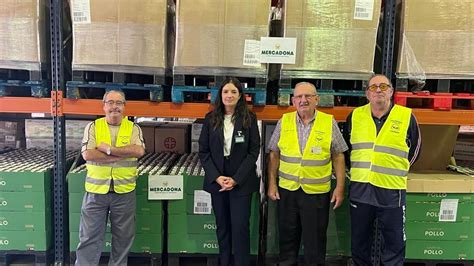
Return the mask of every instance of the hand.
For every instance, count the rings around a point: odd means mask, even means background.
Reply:
[[[96,149],[100,151],[105,154],[107,154],[107,150],[112,147],[108,144],[103,142],[101,142],[99,146]]]
[[[331,203],[335,203],[333,209],[335,209],[342,205],[342,203],[344,199],[344,188],[342,187],[337,187],[337,185],[333,192],[332,198],[331,199]]]
[[[275,184],[269,184],[268,188],[267,195],[271,200],[276,201],[274,200],[279,200],[280,198],[277,185]]]
[[[236,184],[235,180],[233,178],[229,177],[225,177],[225,178],[221,185],[221,190],[220,188],[219,192],[228,191],[232,190]]]

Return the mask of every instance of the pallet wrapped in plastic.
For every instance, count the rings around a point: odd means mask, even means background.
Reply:
[[[415,1],[403,1],[401,7],[401,27],[397,69],[397,77],[415,79],[441,79],[450,78],[472,79],[474,75],[474,21],[472,17],[474,10],[474,0],[461,0],[457,1],[441,0],[419,0]]]
[[[295,76],[303,76],[336,78],[345,79],[356,79],[368,77],[373,71],[377,34],[380,16],[381,0],[368,1],[374,5],[359,5],[361,1],[353,0],[290,0],[285,3],[284,25],[285,37],[293,37],[297,38],[296,64],[283,64],[282,75]]]
[[[251,66],[243,65],[245,40],[258,40],[262,37],[268,36],[268,22],[271,0],[243,0],[239,1],[227,0],[177,0],[177,20],[176,47],[173,72],[179,74],[208,74],[237,75],[247,73],[266,73],[265,65]]]
[[[166,65],[166,46],[167,0],[161,0],[79,0],[70,0],[73,25],[73,60],[72,64],[73,70],[119,72],[163,75],[165,71]]]
[[[49,57],[47,50],[47,28],[46,23],[47,19],[47,9],[46,2],[50,2],[43,0],[2,0],[0,6],[0,68],[16,69],[34,71],[40,71],[42,63],[48,62]]]

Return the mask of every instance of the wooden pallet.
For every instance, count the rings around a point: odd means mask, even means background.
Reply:
[[[102,99],[102,98],[106,91],[113,90],[120,90],[124,92],[127,100],[147,100],[157,102],[163,101],[164,97],[164,90],[163,85],[130,83],[117,83],[109,82],[111,83],[95,82],[73,81],[68,81],[66,85],[66,98],[71,99]]]
[[[53,264],[54,259],[54,255],[52,251],[0,251],[0,264],[1,266],[21,263],[22,265],[29,264],[40,266],[44,266]]]

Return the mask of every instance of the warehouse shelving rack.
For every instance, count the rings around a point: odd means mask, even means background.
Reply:
[[[66,216],[64,203],[66,188],[65,178],[66,174],[65,153],[65,115],[103,115],[102,104],[101,100],[78,99],[80,100],[64,99],[63,94],[65,87],[62,42],[63,38],[62,29],[62,19],[63,0],[50,0],[51,22],[51,51],[52,89],[51,98],[17,97],[0,97],[0,113],[47,113],[52,115],[54,122],[54,134],[55,142],[54,153],[55,157],[54,178],[54,253],[55,265],[64,265],[67,257],[67,229],[62,219]],[[134,116],[157,117],[173,117],[202,118],[212,107],[206,103],[194,103],[176,104],[168,102],[130,101],[127,104],[127,115]],[[474,125],[474,110],[466,110],[436,111],[428,109],[413,109],[420,124],[458,125]],[[384,39],[382,68],[383,74],[393,78],[393,71],[392,66],[393,62],[395,26],[395,0],[385,1],[383,35]],[[272,105],[253,108],[259,120],[278,120],[282,114],[294,110],[294,107],[283,107]],[[343,121],[354,107],[321,108],[321,110],[334,115],[337,121]]]

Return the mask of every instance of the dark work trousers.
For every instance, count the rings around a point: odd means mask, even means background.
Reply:
[[[404,264],[405,250],[405,206],[393,208],[384,208],[358,202],[351,201],[350,204],[352,238],[351,236],[352,258],[355,266],[365,266],[372,265],[372,259],[371,248],[373,244],[374,234],[374,220],[378,217],[378,226],[383,238],[381,250],[381,256],[382,264],[386,266],[398,266]]]
[[[319,194],[307,194],[300,188],[295,191],[289,191],[279,187],[280,200],[278,201],[279,215],[279,231],[280,265],[297,265],[298,255],[302,236],[303,240],[304,254],[305,265],[325,265],[328,220],[329,218],[329,193]]]
[[[213,208],[216,220],[217,230],[216,232],[219,246],[219,265],[225,266],[229,265],[242,266],[246,266],[250,265],[250,243],[249,230],[250,206],[252,194],[237,196],[231,195],[231,192],[227,191],[226,192],[212,193],[211,195]],[[231,161],[225,159],[224,170],[224,175],[227,176],[225,172],[226,166]],[[232,265],[232,250],[234,254],[234,262]]]

